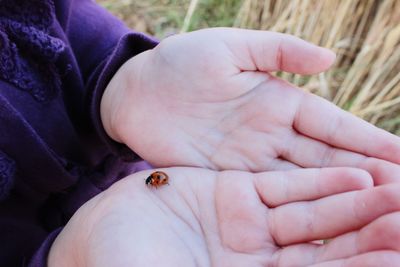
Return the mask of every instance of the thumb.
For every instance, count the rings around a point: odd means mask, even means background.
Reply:
[[[333,63],[336,57],[335,53],[328,49],[317,46],[294,36],[275,32],[238,29],[230,28],[232,29],[208,29],[211,31],[220,31],[219,36],[232,52],[236,66],[242,71],[260,71],[264,72],[279,71],[283,71],[305,75],[318,73],[327,70]]]

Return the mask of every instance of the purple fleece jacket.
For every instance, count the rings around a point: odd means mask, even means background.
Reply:
[[[0,0],[0,237],[0,266],[46,266],[46,259],[50,246],[58,233],[77,209],[88,200],[127,174],[150,167],[124,146],[113,142],[105,133],[100,120],[99,105],[105,87],[120,66],[131,57],[155,46],[157,42],[139,33],[132,32],[113,16],[90,0]]]

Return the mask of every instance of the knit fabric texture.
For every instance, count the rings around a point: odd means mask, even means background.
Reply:
[[[55,37],[51,36],[51,28],[54,21],[54,5],[52,1],[48,0],[2,0],[0,7],[0,75],[2,79],[12,84],[20,89],[30,93],[36,100],[41,102],[50,100],[59,92],[60,80],[55,62],[60,54],[65,49],[65,45],[63,41]]]
[[[8,196],[9,191],[12,187],[13,175],[14,177],[15,169],[15,162],[11,159],[4,153],[0,150],[0,200],[2,200]]]

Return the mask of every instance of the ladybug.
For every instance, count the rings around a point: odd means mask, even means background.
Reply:
[[[167,184],[169,185],[168,181],[169,179],[168,175],[164,172],[160,171],[154,171],[145,181],[146,185],[150,185],[149,184],[157,188],[159,186]]]

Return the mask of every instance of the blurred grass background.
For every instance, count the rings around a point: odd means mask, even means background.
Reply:
[[[169,35],[208,27],[227,26],[255,29],[269,30],[292,34],[314,43],[334,50],[338,56],[335,64],[332,69],[319,75],[304,77],[287,73],[278,73],[281,77],[309,91],[322,96],[358,116],[396,134],[400,135],[400,0],[230,0],[98,0],[99,3],[121,18],[131,27],[139,31],[154,35],[161,39]]]

